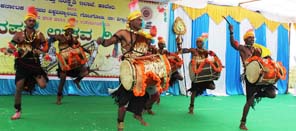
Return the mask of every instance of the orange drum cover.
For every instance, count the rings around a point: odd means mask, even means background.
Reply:
[[[147,56],[132,58],[128,58],[123,61],[122,62],[120,66],[120,79],[121,83],[127,91],[128,90],[133,90],[134,95],[137,96],[142,96],[145,94],[147,86],[148,87],[156,87],[158,92],[162,92],[163,90],[167,90],[169,83],[169,77],[171,70],[171,68],[168,59],[164,56],[166,55],[149,55],[151,56]]]
[[[189,64],[189,72],[190,78],[193,83],[203,82],[207,81],[218,80],[220,76],[220,72],[221,72],[223,66],[222,65],[220,59],[216,56],[214,57],[210,57],[203,59],[198,59],[200,58],[194,59],[193,58]]]
[[[87,59],[85,53],[81,47],[77,48],[73,48],[69,47],[70,48],[65,49],[58,53],[57,54],[58,61],[60,66],[63,71],[66,71],[74,69],[83,65],[87,62]]]
[[[174,53],[171,53],[167,55],[167,57],[169,61],[171,67],[172,73],[173,73],[182,67],[183,63],[183,61],[178,55]]]
[[[279,63],[280,62],[276,62],[271,59],[263,59],[260,57],[254,56],[246,60],[247,64],[246,65],[246,79],[252,84],[261,85],[265,85],[272,84],[276,83],[278,79],[284,79],[284,75],[283,75],[285,71]]]

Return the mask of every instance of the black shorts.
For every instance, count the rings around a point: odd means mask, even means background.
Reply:
[[[121,107],[127,105],[127,111],[129,111],[137,115],[141,115],[143,110],[144,110],[145,104],[149,98],[149,96],[147,92],[146,92],[144,96],[135,96],[132,91],[128,91],[121,85],[118,89],[118,90],[113,93],[112,92],[112,97],[115,98],[115,103],[117,103],[119,107]]]
[[[187,91],[192,91],[190,92],[196,91],[196,93],[197,91],[196,96],[200,95],[207,89],[209,89],[209,87],[211,84],[215,85],[213,81],[205,81],[207,82],[203,82],[193,83],[192,81],[191,86],[191,88]]]
[[[273,85],[272,84],[266,85],[257,85],[249,83],[247,80],[245,80],[246,84],[246,97],[248,101],[252,96],[256,96],[254,97],[257,98],[269,97],[270,93],[267,92],[275,92],[277,88]]]

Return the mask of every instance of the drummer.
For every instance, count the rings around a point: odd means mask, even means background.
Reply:
[[[14,67],[16,71],[15,74],[15,91],[14,104],[15,112],[11,119],[12,120],[17,120],[21,118],[22,106],[22,90],[29,91],[31,94],[34,89],[37,83],[41,89],[45,88],[49,79],[48,78],[46,73],[41,66],[39,55],[48,52],[48,45],[43,33],[37,30],[36,31],[38,16],[38,12],[34,6],[29,6],[28,11],[26,15],[24,20],[25,26],[24,30],[20,32],[16,32],[9,44],[9,50],[11,50],[15,56]]]
[[[203,48],[204,43],[207,39],[207,34],[203,34],[203,35],[197,38],[196,41],[196,47],[198,48],[181,48],[182,38],[179,37],[178,36],[176,42],[177,40],[178,49],[180,53],[191,53],[192,55],[192,59],[204,59],[208,57],[208,55],[213,56],[215,56],[215,54],[213,51],[209,51]],[[191,89],[187,90],[191,92],[191,96],[189,108],[189,114],[193,114],[194,112],[194,105],[195,97],[196,97],[202,94],[206,89],[210,89],[213,90],[215,89],[215,85],[213,81],[212,80],[208,80],[210,81],[198,82],[197,83],[192,81],[191,85]]]
[[[146,110],[148,114],[152,115],[156,114],[154,113],[156,112],[152,111],[152,108],[154,104],[155,103],[159,104],[160,102],[160,96],[159,92],[153,91],[148,91],[149,95],[149,99],[147,101],[145,105],[145,112]],[[165,49],[166,43],[163,37],[159,36],[158,39],[158,47],[157,54],[164,55],[171,55],[174,53],[167,52],[169,51]],[[169,84],[171,87],[176,81],[181,80],[181,81],[183,80],[183,76],[177,71],[176,71],[172,73],[171,76]]]
[[[64,28],[65,33],[63,34],[51,35],[49,41],[52,42],[58,41],[59,53],[60,54],[62,54],[64,50],[67,54],[70,50],[76,49],[78,50],[75,51],[81,51],[79,52],[74,52],[77,53],[81,53],[79,54],[85,53],[80,50],[77,49],[78,48],[80,48],[80,42],[76,39],[78,38],[73,36],[76,19],[74,18],[69,18],[67,23]],[[80,84],[79,84],[82,79],[90,72],[88,68],[82,64],[80,65],[82,66],[68,70],[64,70],[61,66],[63,65],[59,65],[58,70],[57,68],[58,76],[60,79],[57,96],[57,99],[56,104],[58,105],[62,104],[63,90],[64,85],[66,81],[66,76],[68,76],[76,78],[74,81],[75,85],[76,83],[77,88],[81,89]],[[85,56],[83,55],[82,55],[78,57]],[[84,59],[82,57],[81,60],[83,60]],[[86,59],[84,60],[85,62],[86,60]],[[81,61],[76,61],[79,62]]]
[[[121,45],[123,55],[122,56],[122,60],[129,58],[135,58],[147,55],[157,51],[155,47],[151,45],[151,39],[154,33],[157,32],[152,32],[148,34],[142,31],[142,15],[140,11],[136,10],[131,13],[130,14],[127,19],[126,29],[121,29],[115,33],[112,37],[108,39],[98,38],[97,43],[105,47],[110,46],[114,44],[120,43]],[[144,120],[142,116],[142,112],[144,108],[145,104],[149,97],[147,93],[143,96],[135,96],[133,92],[125,89],[121,83],[117,91],[115,91],[112,95],[118,105],[118,119],[117,117],[118,125],[118,130],[123,130],[123,127],[126,110],[134,113],[134,118],[140,121],[141,124],[145,126],[148,125]]]
[[[246,80],[245,79],[246,87],[246,102],[243,109],[243,112],[241,120],[239,127],[242,130],[249,130],[246,126],[246,119],[249,111],[250,105],[253,109],[255,104],[255,98],[257,103],[262,97],[275,98],[276,96],[276,88],[273,84],[267,85],[258,85],[252,84]],[[236,41],[234,40],[233,33],[233,26],[229,24],[230,36],[231,46],[238,51],[239,51],[241,59],[243,63],[245,73],[246,65],[245,61],[249,58],[253,56],[265,57],[270,55],[264,53],[264,56],[262,56],[262,50],[259,48],[255,48],[253,44],[254,44],[254,35],[255,37],[253,30],[250,30],[245,33],[244,37],[245,45],[241,45]]]
[[[173,54],[177,55],[178,53],[179,52],[174,53],[170,52],[167,52],[169,51],[165,49],[166,45],[166,42],[163,37],[159,36],[158,39],[158,47],[157,54],[166,55],[175,55]],[[171,75],[170,82],[170,86],[172,86],[177,80],[181,80],[181,81],[183,80],[183,76],[177,71],[176,71]]]

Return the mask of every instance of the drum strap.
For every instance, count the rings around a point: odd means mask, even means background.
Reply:
[[[133,39],[132,34],[134,33],[130,32],[131,42],[130,41],[131,47],[127,52],[126,52],[122,55],[123,57],[128,53],[134,51],[135,51],[135,52],[144,54],[144,53],[136,51],[137,50],[134,50],[134,47],[138,37],[138,35],[136,35],[136,39],[134,42]]]

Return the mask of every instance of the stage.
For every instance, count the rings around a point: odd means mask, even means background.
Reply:
[[[14,121],[10,120],[10,116],[14,113],[13,102],[14,104],[14,97],[10,95],[6,96],[0,96],[0,130],[3,131],[81,131],[116,131],[117,115],[117,107],[114,103],[113,99],[109,96],[64,96],[62,105],[55,105],[56,96],[44,96],[36,95],[32,96],[26,95],[23,96],[22,107],[23,109],[21,119]],[[125,131],[212,131],[239,131],[239,124],[242,113],[242,109],[245,102],[245,98],[242,94],[237,96],[220,97],[210,96],[205,96],[197,97],[195,103],[194,115],[187,114],[190,97],[182,96],[162,96],[160,105],[154,105],[154,110],[156,114],[153,116],[146,114],[142,115],[149,125],[146,127],[142,126],[138,121],[133,118],[132,113],[127,113],[125,121]],[[290,131],[296,131],[296,126],[295,122],[296,114],[296,97],[289,94],[285,95],[279,95],[274,99],[263,98],[260,103],[255,106],[255,110],[250,109],[249,115],[247,121],[248,128],[252,131],[277,131],[281,130]]]
[[[119,78],[108,78],[90,77],[86,77],[80,81],[81,90],[77,88],[73,81],[71,77],[67,77],[67,79],[64,86],[63,93],[65,95],[89,96],[109,96],[108,92],[108,88],[113,89],[118,87],[119,85]],[[46,86],[46,88],[42,89],[36,85],[35,90],[31,93],[34,95],[56,95],[57,93],[58,88],[60,80],[57,76],[49,76],[49,80]],[[0,75],[0,96],[3,95],[14,95],[15,93],[15,76],[13,75]],[[168,93],[172,95],[180,95],[180,91],[179,86],[176,81],[174,85],[170,86],[170,88],[164,93]],[[23,92],[23,94],[28,94],[28,92]]]

